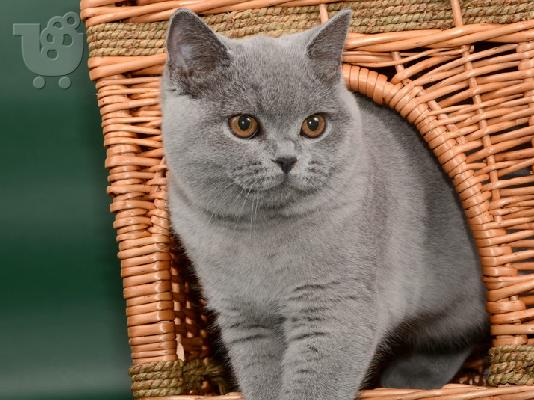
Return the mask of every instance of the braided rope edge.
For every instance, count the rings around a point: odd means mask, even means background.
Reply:
[[[132,382],[131,390],[135,399],[146,397],[160,397],[193,393],[201,393],[204,382],[208,381],[218,387],[221,394],[228,392],[228,385],[225,379],[225,372],[223,366],[216,364],[212,361],[204,361],[200,359],[185,362],[181,360],[171,361],[162,361],[135,365],[130,368],[129,372]]]
[[[517,385],[534,385],[534,346],[524,345],[508,345],[506,346],[501,346],[490,349],[490,360],[491,364],[488,379],[488,384],[494,386],[510,384]]]

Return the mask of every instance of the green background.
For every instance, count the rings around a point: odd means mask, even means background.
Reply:
[[[12,35],[13,23],[41,23],[42,28],[50,18],[71,11],[79,12],[79,0],[1,0],[0,5],[0,112],[1,116],[0,199],[0,399],[130,399],[128,373],[129,359],[118,262],[106,187],[105,157],[94,85],[88,78],[86,49],[81,66],[71,75],[72,85],[67,91],[57,86],[58,78],[47,78],[46,87],[38,91],[31,84],[36,75],[25,67],[21,53],[21,38]]]

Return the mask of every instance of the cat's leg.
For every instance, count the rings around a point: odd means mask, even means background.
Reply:
[[[289,312],[286,316],[284,328],[287,346],[282,363],[283,372],[280,400],[350,400],[356,397],[370,365],[378,341],[377,330],[376,306],[370,293],[364,293],[366,289],[352,288],[349,294],[342,290],[321,290],[320,284],[302,285],[294,291],[294,302],[289,299],[288,306]]]
[[[283,337],[281,333],[281,326],[272,320],[256,319],[236,308],[231,314],[227,313],[223,316],[219,316],[219,323],[223,340],[228,350],[232,366],[242,392],[246,400],[278,400],[281,378],[281,361],[284,349]]]
[[[439,388],[448,383],[456,374],[472,351],[471,347],[464,348],[441,352],[439,353],[416,349],[406,354],[400,355],[392,360],[381,373],[380,380],[381,387],[402,388],[409,388],[430,389]]]
[[[405,351],[398,352],[385,367],[380,378],[381,386],[403,388],[409,387],[425,389],[438,388],[448,383],[456,374],[478,343],[489,335],[489,325],[484,303],[482,299],[464,296],[463,302],[455,301],[456,307],[448,310],[445,314],[433,318],[419,319],[420,324],[404,327],[402,338],[407,341]]]

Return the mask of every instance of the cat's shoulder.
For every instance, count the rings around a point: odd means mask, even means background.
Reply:
[[[379,129],[379,131],[396,129],[400,128],[404,130],[413,130],[409,123],[397,112],[385,105],[381,105],[376,103],[372,100],[360,94],[354,94],[360,113],[363,127],[375,127]]]

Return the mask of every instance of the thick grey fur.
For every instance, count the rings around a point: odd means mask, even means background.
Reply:
[[[392,360],[380,373],[379,383],[384,386],[431,388],[443,385],[452,378],[487,325],[479,263],[454,191],[415,131],[396,114],[346,90],[339,71],[341,51],[350,19],[350,12],[340,12],[325,25],[306,32],[277,38],[259,37],[231,40],[213,33],[198,17],[181,9],[171,19],[168,41],[169,59],[162,83],[164,151],[169,169],[169,195],[172,226],[181,239],[199,277],[210,308],[215,310],[238,382],[247,400],[352,400],[380,360]],[[227,119],[237,114],[253,114],[261,123],[261,133],[250,140],[232,136]],[[299,136],[301,123],[307,116],[320,112],[327,116],[327,132],[317,140]],[[273,159],[294,156],[298,162],[286,175]]]

